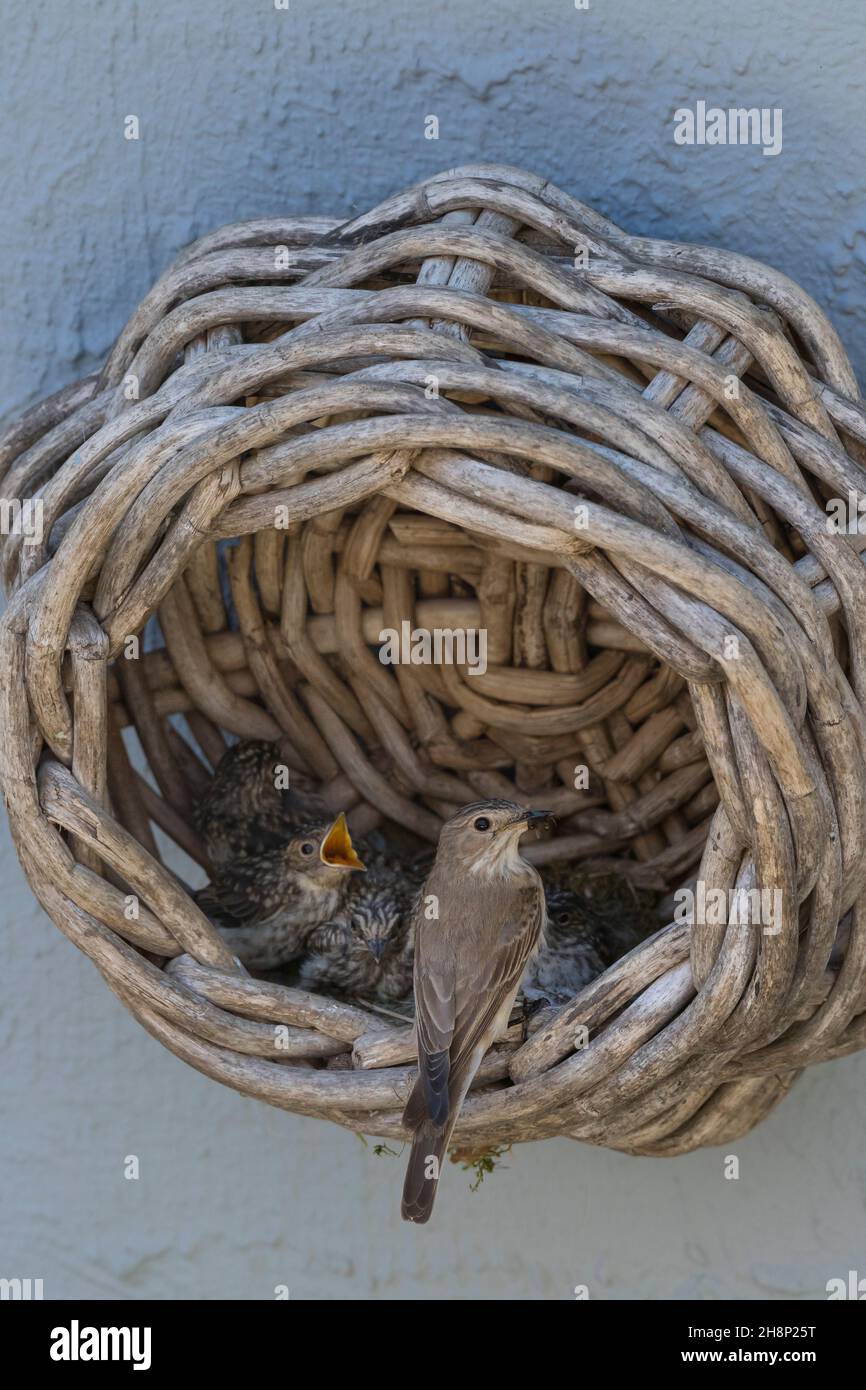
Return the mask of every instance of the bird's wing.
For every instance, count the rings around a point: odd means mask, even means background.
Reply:
[[[416,1022],[420,1089],[427,1115],[434,1124],[441,1125],[446,1122],[449,1106],[449,1082],[450,1064],[449,1051],[455,1023],[455,984],[453,972],[424,970],[423,974],[416,969],[415,978]],[[407,1111],[407,1123],[411,1123],[411,1117]]]
[[[501,1006],[518,985],[541,928],[545,911],[543,893],[535,884],[520,895],[515,914],[493,952],[460,968],[443,960],[414,973],[420,1086],[410,1099],[403,1119],[408,1127],[416,1127],[426,1116],[435,1126],[444,1126],[473,1061],[474,1050],[491,1030]]]
[[[253,923],[267,918],[278,905],[267,888],[268,869],[273,876],[273,866],[264,863],[267,855],[248,859],[238,859],[215,876],[212,882],[196,894],[196,901],[210,915],[221,920]]]
[[[241,842],[245,853],[254,855],[282,849],[296,831],[297,827],[283,815],[282,810],[275,810],[269,813],[260,813],[246,820],[243,825],[235,829],[236,840]]]
[[[467,1069],[471,1066],[475,1050],[492,1028],[497,1015],[507,999],[517,988],[540,932],[545,911],[543,893],[534,887],[524,890],[514,919],[497,948],[486,960],[476,963],[457,980],[458,1005],[450,1051],[451,1091],[453,1097],[458,1094]]]

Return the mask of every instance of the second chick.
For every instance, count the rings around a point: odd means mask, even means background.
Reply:
[[[412,928],[414,903],[423,881],[423,867],[400,868],[375,855],[368,860],[368,872],[351,883],[338,914],[313,932],[307,942],[308,955],[300,970],[300,985],[305,988],[329,991],[383,1002],[396,1002],[405,999],[412,990],[414,944]]]
[[[307,942],[308,955],[301,966],[299,981],[302,988],[339,994],[386,1003],[404,1000],[412,990],[413,956],[412,917],[408,895],[364,882],[357,883],[347,895],[339,916],[314,930]]]
[[[527,1004],[539,1007],[547,1003],[557,1006],[567,1003],[588,983],[603,972],[605,968],[600,952],[600,937],[583,900],[571,890],[547,887],[546,892],[547,924],[541,949],[529,965],[522,984],[522,992]]]
[[[220,869],[238,855],[257,854],[285,843],[291,835],[327,817],[328,813],[317,784],[305,774],[289,769],[280,760],[279,745],[261,740],[242,740],[227,750],[221,759],[210,782],[194,808],[193,822],[200,835],[211,864]],[[287,776],[288,786],[282,787],[279,782]]]

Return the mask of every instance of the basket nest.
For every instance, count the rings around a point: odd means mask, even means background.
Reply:
[[[288,764],[316,775],[356,829],[393,825],[432,845],[444,817],[478,797],[505,795],[558,814],[556,837],[529,848],[536,861],[617,873],[660,897],[662,927],[534,1029],[515,1026],[484,1062],[454,1135],[463,1152],[557,1134],[653,1156],[732,1141],[770,1110],[806,1064],[852,1052],[866,1044],[865,577],[857,518],[866,493],[866,414],[849,360],[825,315],[791,280],[742,255],[632,236],[544,180],[511,168],[473,166],[441,174],[351,220],[284,216],[233,224],[192,244],[144,298],[101,370],[31,409],[2,439],[4,579],[2,780],[17,851],[37,898],[146,1029],[192,1067],[252,1097],[384,1138],[401,1138],[401,1110],[414,1076],[411,1028],[374,1010],[244,973],[176,871],[177,847],[206,867],[190,811],[232,736],[278,741]],[[487,660],[381,662],[377,644],[405,623],[411,631],[485,634]]]

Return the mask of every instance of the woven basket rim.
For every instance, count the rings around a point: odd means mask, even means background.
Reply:
[[[471,165],[437,174],[347,222],[329,217],[266,217],[217,229],[185,249],[132,314],[101,370],[35,405],[0,438],[4,499],[39,502],[42,536],[3,535],[5,713],[0,770],[16,850],[37,898],[146,1029],[189,1065],[253,1097],[382,1137],[402,1137],[400,1111],[412,1079],[412,1034],[373,1009],[250,977],[162,859],[153,825],[201,860],[189,807],[228,735],[278,741],[293,765],[313,771],[369,825],[381,814],[431,843],[456,804],[511,787],[531,804],[552,791],[574,829],[532,852],[537,861],[623,858],[622,872],[670,891],[691,874],[706,893],[779,892],[773,925],[670,921],[526,1037],[513,1036],[489,1053],[454,1137],[465,1148],[564,1134],[638,1154],[673,1154],[739,1137],[779,1102],[803,1067],[866,1045],[864,574],[859,535],[827,524],[833,500],[866,496],[866,411],[846,352],[824,312],[790,279],[739,253],[633,236],[542,178],[508,166]],[[371,651],[371,633],[422,613],[427,627],[482,626],[495,657],[477,682],[457,666],[387,670]],[[555,770],[580,754],[599,789],[588,796]],[[134,727],[154,782],[132,768],[121,730]],[[165,647],[135,652],[134,642],[157,614]]]

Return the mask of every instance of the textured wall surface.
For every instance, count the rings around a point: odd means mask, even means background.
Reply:
[[[651,0],[591,0],[588,12],[562,0],[293,0],[285,11],[269,0],[91,0],[87,6],[5,0],[0,123],[4,330],[0,347],[0,411],[12,411],[95,366],[142,295],[182,244],[223,221],[284,210],[349,212],[448,165],[482,158],[530,166],[636,231],[721,244],[767,259],[797,279],[830,311],[862,377],[866,377],[866,262],[862,0],[841,0],[823,9],[805,0]],[[449,1170],[432,1229],[403,1228],[397,1216],[401,1164],[343,1131],[245,1101],[184,1067],[143,1034],[32,902],[6,837],[0,847],[2,1115],[0,1130],[0,1276],[44,1278],[46,1297],[269,1298],[281,1283],[297,1298],[565,1298],[586,1283],[593,1298],[821,1297],[827,1280],[863,1266],[865,1056],[812,1070],[762,1128],[735,1146],[741,1178],[725,1180],[723,1149],[669,1161],[636,1160],[561,1141],[521,1148],[473,1195],[466,1174]],[[783,152],[771,159],[752,147],[680,147],[673,142],[673,111],[704,99],[709,105],[783,108]],[[126,116],[139,117],[140,140],[123,139]],[[140,1180],[124,1179],[124,1158],[139,1157]],[[438,116],[440,140],[424,139],[425,116]]]

